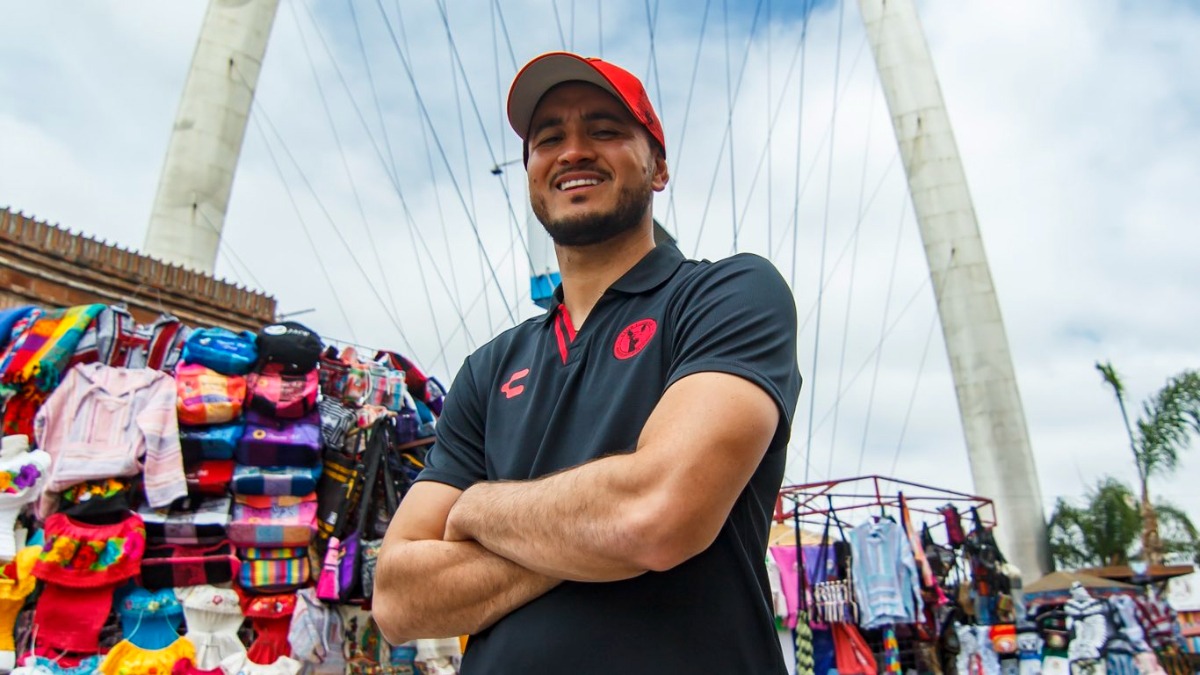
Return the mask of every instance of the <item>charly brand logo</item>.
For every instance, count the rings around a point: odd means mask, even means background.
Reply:
[[[277,324],[267,326],[262,329],[264,334],[274,336],[282,335],[288,332],[287,326]]]
[[[656,320],[647,318],[635,322],[624,329],[619,333],[615,342],[613,352],[616,358],[622,360],[629,359],[641,352],[656,334],[657,326]]]
[[[514,373],[500,389],[506,396],[509,399],[520,395],[525,389],[524,385],[516,385],[516,382],[525,378],[529,373],[531,369],[525,368]]]

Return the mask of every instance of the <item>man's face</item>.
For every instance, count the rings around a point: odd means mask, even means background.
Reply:
[[[652,192],[664,189],[668,179],[665,161],[652,146],[648,134],[618,99],[595,85],[581,82],[568,82],[551,89],[540,101],[531,120],[527,171],[533,212],[559,246],[585,246],[603,242],[637,227],[649,214]]]

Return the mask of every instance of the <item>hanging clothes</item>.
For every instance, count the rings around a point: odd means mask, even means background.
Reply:
[[[39,503],[39,513],[43,519],[52,514],[58,500],[50,493],[58,493],[79,482],[144,473],[144,488],[149,506],[162,509],[187,494],[176,416],[176,386],[170,375],[148,369],[122,369],[95,363],[72,368],[38,413],[34,425],[38,446],[50,454],[52,461],[46,491]]]
[[[889,519],[863,522],[848,534],[852,551],[852,574],[855,592],[859,607],[860,625],[868,629],[896,623],[916,623],[924,606],[920,595],[919,578],[911,546],[899,525]]]
[[[183,610],[188,629],[187,636],[195,646],[195,667],[202,670],[210,670],[218,667],[223,659],[232,655],[246,652],[246,648],[238,638],[237,632],[244,619],[238,596],[234,591],[209,585],[200,585],[189,589],[183,600]]]

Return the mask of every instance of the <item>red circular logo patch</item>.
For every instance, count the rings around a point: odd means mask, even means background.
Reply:
[[[614,356],[618,359],[624,360],[633,357],[643,350],[647,344],[651,341],[657,330],[657,322],[653,319],[643,319],[628,326],[620,332],[614,344]]]

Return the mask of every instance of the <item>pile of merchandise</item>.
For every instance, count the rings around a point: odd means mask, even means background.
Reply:
[[[90,305],[59,309],[28,307],[0,310],[0,398],[4,428],[0,464],[0,673],[140,673],[455,673],[461,651],[457,639],[388,646],[369,617],[374,565],[388,521],[422,466],[444,395],[443,387],[404,357],[386,351],[364,360],[350,347],[339,353],[302,324],[285,322],[265,326],[256,333],[188,327],[168,315],[149,325],[138,325],[123,306]]]
[[[1163,675],[1189,675],[1194,672],[1182,654],[1173,616],[1166,604],[1129,586],[1129,591],[1095,598],[1079,584],[1067,587],[1048,602],[1040,598],[1027,609],[1017,571],[1005,561],[992,534],[972,507],[969,532],[958,509],[949,503],[938,511],[946,539],[936,542],[928,523],[916,529],[902,495],[895,518],[882,513],[848,529],[830,506],[820,544],[772,545],[768,558],[781,641],[791,672],[821,675],[870,675],[908,672],[936,675]]]

